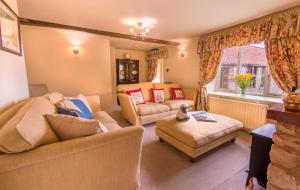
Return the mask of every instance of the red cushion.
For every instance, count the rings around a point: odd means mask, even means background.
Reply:
[[[152,102],[157,103],[163,102],[165,101],[164,90],[163,88],[158,89],[152,88],[151,87]]]
[[[141,88],[137,89],[126,91],[127,94],[131,96],[137,105],[140,104],[145,104],[145,102]]]
[[[184,95],[182,88],[171,88],[171,89],[173,100],[184,99],[185,98]]]

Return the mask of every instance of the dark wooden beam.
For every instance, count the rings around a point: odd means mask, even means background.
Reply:
[[[72,30],[90,33],[98,35],[100,35],[112,37],[125,39],[139,41],[153,43],[169,45],[176,46],[180,45],[180,43],[176,42],[169,41],[156,39],[152,38],[145,38],[143,39],[138,37],[134,37],[130,35],[112,32],[86,28],[74,26],[67,25],[56,23],[49,22],[37,20],[22,18],[20,18],[20,24],[23,25],[37,26],[44,27],[48,27],[55,28]]]

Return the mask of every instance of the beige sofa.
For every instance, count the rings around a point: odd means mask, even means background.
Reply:
[[[103,189],[108,190],[114,190],[118,189],[131,190],[136,189],[139,185],[139,171],[143,130],[142,126],[135,126],[126,128],[122,128],[106,113],[100,110],[100,101],[98,96],[86,97],[94,113],[94,118],[102,122],[108,128],[108,132],[104,133],[61,142],[49,143],[44,143],[36,148],[19,153],[0,154],[0,190],[14,190],[18,189],[27,190],[52,190],[56,189],[71,190],[80,190],[84,189],[95,190]],[[43,115],[50,110],[56,110],[50,106],[49,100],[45,101],[45,97],[39,97],[36,99],[31,99],[14,105],[0,114],[0,131],[2,126],[7,122],[23,108],[27,106],[34,112],[32,120],[44,120]],[[32,109],[27,105],[31,102],[41,102],[37,109]],[[52,141],[56,141],[57,137],[52,136]],[[43,127],[36,124],[35,122],[34,127]],[[40,125],[48,125],[47,122]]]
[[[173,86],[175,88],[180,86],[177,84],[165,84],[161,83],[141,82],[143,83],[134,84],[118,85],[117,89],[118,91],[118,99],[120,103],[121,107],[121,113],[124,118],[129,122],[134,125],[141,124],[141,125],[155,122],[159,119],[172,115],[176,114],[181,104],[184,103],[188,104],[190,107],[190,111],[195,110],[195,104],[197,96],[197,89],[183,89],[184,93],[186,99],[182,100],[172,100],[172,96],[170,90]],[[141,88],[146,104],[135,105],[135,104],[130,96],[126,94],[126,91],[136,89]],[[151,102],[151,88],[163,88],[165,96],[166,101],[162,103],[155,103]]]

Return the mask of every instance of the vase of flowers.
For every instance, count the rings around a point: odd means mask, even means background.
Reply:
[[[254,80],[254,75],[250,73],[245,73],[247,74],[242,74],[236,75],[233,79],[236,84],[240,87],[241,91],[241,95],[245,96],[246,94],[247,89],[253,84]]]

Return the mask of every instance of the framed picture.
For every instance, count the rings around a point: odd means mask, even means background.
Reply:
[[[22,55],[21,41],[20,30],[20,26],[19,19],[17,15],[4,1],[5,0],[0,0],[0,49],[13,53],[17,55]]]

